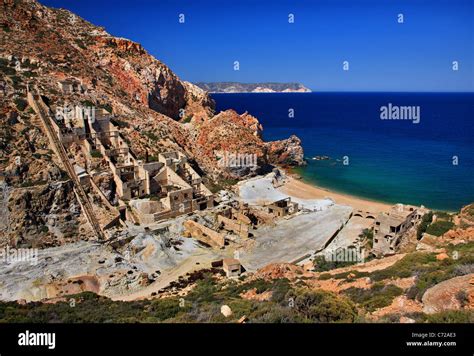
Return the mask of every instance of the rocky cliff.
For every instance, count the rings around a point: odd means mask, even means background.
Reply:
[[[114,115],[115,122],[136,156],[141,160],[171,150],[183,151],[208,179],[233,178],[239,179],[258,172],[269,164],[282,162],[276,153],[270,154],[261,137],[262,128],[257,119],[245,113],[240,115],[231,110],[214,115],[214,102],[205,91],[193,84],[182,80],[167,66],[149,54],[140,44],[127,39],[113,37],[102,28],[93,25],[67,10],[47,8],[34,0],[0,0],[0,180],[3,199],[0,210],[0,244],[49,246],[73,239],[88,239],[88,231],[70,229],[69,225],[81,226],[82,216],[74,195],[68,189],[68,178],[56,156],[51,149],[40,122],[26,101],[27,86],[37,89],[53,113],[65,105],[82,105],[105,109]],[[215,153],[220,150],[257,156],[256,167],[231,167],[221,164]],[[66,79],[81,83],[81,89],[63,93],[57,83]],[[282,157],[292,155],[281,151]]]

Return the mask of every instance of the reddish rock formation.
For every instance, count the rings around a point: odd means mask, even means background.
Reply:
[[[293,135],[288,138],[289,139],[265,143],[268,151],[268,155],[270,163],[278,165],[291,166],[298,166],[305,165],[303,150],[301,144],[301,140],[297,136]]]
[[[458,294],[460,292],[466,293],[469,302],[474,296],[474,286],[471,282],[474,277],[474,274],[467,275],[456,277],[442,282],[428,289],[424,294],[422,299],[424,312],[430,314],[439,312],[445,310],[455,310],[463,308],[459,299]],[[472,309],[472,305],[468,304],[467,307]]]

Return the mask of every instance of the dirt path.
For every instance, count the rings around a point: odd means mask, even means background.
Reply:
[[[366,263],[340,268],[331,270],[324,273],[329,273],[333,275],[336,274],[352,271],[366,272],[370,273],[378,270],[382,270],[387,268],[391,266],[403,258],[407,254],[398,254],[391,256],[380,259],[373,260]]]

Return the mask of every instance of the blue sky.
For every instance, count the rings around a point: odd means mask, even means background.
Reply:
[[[301,0],[273,1],[243,0],[133,0],[104,1],[100,0],[40,0],[45,5],[69,9],[92,23],[102,26],[113,35],[129,38],[140,43],[153,55],[166,64],[183,79],[191,81],[288,82],[300,82],[316,91],[474,91],[474,0]],[[452,61],[459,61],[459,71],[452,71]],[[295,23],[288,23],[289,13],[295,14]],[[240,61],[240,71],[234,71],[234,61]],[[349,61],[349,71],[343,71],[343,61]],[[185,14],[185,24],[179,23],[179,14]],[[403,25],[397,22],[400,12],[404,17]]]

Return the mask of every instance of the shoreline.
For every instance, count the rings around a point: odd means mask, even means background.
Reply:
[[[282,186],[278,188],[282,193],[301,199],[319,199],[330,198],[337,204],[350,206],[356,210],[361,210],[365,212],[378,213],[389,210],[394,204],[377,201],[359,197],[344,193],[340,193],[332,190],[315,185],[302,179],[296,177],[295,173],[290,170],[284,170],[286,175],[286,181]]]

